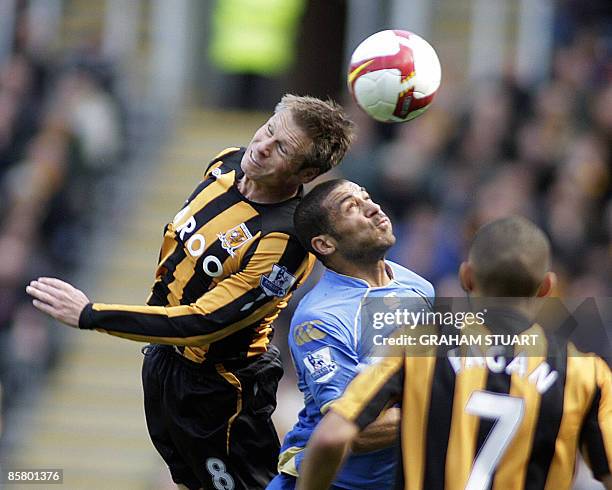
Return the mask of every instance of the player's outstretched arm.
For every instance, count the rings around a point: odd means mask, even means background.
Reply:
[[[305,451],[305,456],[300,468],[300,474],[297,485],[297,490],[319,490],[329,488],[352,442],[359,432],[358,426],[336,413],[332,409],[321,421],[309,441]]]
[[[70,285],[57,279],[51,284],[47,281],[37,280],[37,285],[30,284],[27,290],[38,302],[36,307],[63,322],[81,329],[96,330],[135,341],[168,344],[197,346],[217,341],[239,330],[276,313],[279,302],[288,300],[292,292],[308,275],[311,269],[311,261],[299,243],[287,235],[279,233],[271,233],[260,239],[255,251],[242,271],[226,277],[192,304],[175,306],[152,306],[91,303],[83,293]],[[265,287],[261,277],[271,278],[275,274],[276,283],[270,279],[271,286]],[[279,279],[281,269],[284,273],[283,280]],[[272,285],[278,289],[271,291]]]
[[[86,305],[90,303],[88,297],[80,290],[68,283],[59,279],[46,277],[41,277],[36,280],[31,281],[30,284],[26,287],[26,291],[33,299],[32,303],[37,309],[72,327],[78,327],[80,315]]]

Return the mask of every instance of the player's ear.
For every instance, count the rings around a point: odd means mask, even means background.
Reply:
[[[312,238],[311,243],[312,248],[321,256],[328,256],[332,254],[336,251],[336,243],[334,239],[330,236],[326,234],[321,234],[323,235],[318,235]]]
[[[300,179],[303,184],[309,183],[310,182],[316,178],[319,174],[319,169],[314,167],[307,167],[307,168],[300,170]]]
[[[555,291],[557,283],[557,275],[553,272],[547,272],[536,293],[536,297],[547,297],[551,295]]]
[[[467,292],[472,292],[474,288],[473,269],[469,262],[463,261],[460,266],[458,276],[459,274],[459,279],[462,289]]]

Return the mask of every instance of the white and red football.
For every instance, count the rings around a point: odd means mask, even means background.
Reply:
[[[403,122],[413,119],[423,113],[430,105],[440,85],[441,77],[441,66],[437,55],[433,47],[421,37],[411,32],[400,30],[384,30],[370,36],[360,43],[351,56],[348,78],[349,89],[355,101],[365,112],[378,121],[385,122]]]

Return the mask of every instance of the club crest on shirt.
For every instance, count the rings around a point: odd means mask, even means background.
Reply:
[[[323,383],[333,377],[337,369],[337,363],[333,360],[330,347],[324,347],[313,352],[308,353],[303,359],[304,364],[305,366],[316,383]]]
[[[230,256],[235,257],[235,250],[242,246],[245,243],[252,238],[252,234],[244,223],[240,224],[224,233],[220,233],[217,235],[223,248],[227,251]]]
[[[268,276],[261,276],[260,285],[266,295],[281,297],[285,296],[296,281],[296,277],[287,271],[286,267],[274,264],[272,270]]]

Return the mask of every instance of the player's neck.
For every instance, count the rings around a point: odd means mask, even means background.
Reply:
[[[384,260],[377,260],[376,262],[366,263],[358,263],[338,258],[337,264],[330,264],[331,269],[345,275],[360,279],[368,283],[369,287],[382,287],[388,285],[392,279],[387,270]]]
[[[481,292],[473,291],[469,296],[472,307],[479,310],[496,308],[512,310],[528,318],[534,318],[538,310],[542,307],[542,303],[534,297],[500,297],[482,294]]]
[[[279,186],[273,187],[251,180],[245,176],[238,182],[237,187],[239,191],[244,197],[250,201],[263,204],[279,203],[287,200],[297,195],[299,191],[299,186]]]

